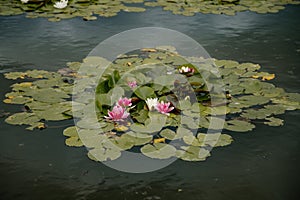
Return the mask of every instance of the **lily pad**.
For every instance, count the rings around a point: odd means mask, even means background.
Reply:
[[[64,92],[60,90],[51,88],[44,88],[46,89],[42,89],[32,90],[28,95],[32,97],[34,100],[49,103],[55,103],[65,101],[65,98],[69,98],[70,96]]]
[[[152,139],[153,137],[150,135],[140,133],[136,133],[131,131],[132,132],[128,132],[122,135],[121,137],[124,141],[128,141],[132,143],[132,144],[136,146],[143,145],[149,143]]]
[[[283,124],[283,120],[278,118],[273,117],[267,118],[265,119],[269,121],[264,122],[264,124],[266,124],[270,126],[282,126]]]
[[[160,133],[161,136],[169,140],[171,140],[175,139],[176,135],[177,134],[173,131],[167,128],[167,129],[162,130]]]
[[[165,126],[166,122],[167,116],[162,114],[157,113],[153,113],[149,112],[149,123],[145,125],[135,123],[130,126],[130,129],[135,132],[144,133],[154,133],[158,132]]]
[[[162,159],[166,159],[175,156],[176,152],[176,148],[171,145],[162,143],[156,143],[152,145],[150,144],[148,144],[146,145],[141,148],[141,152],[145,155],[151,158]]]
[[[79,137],[75,126],[71,126],[73,127],[69,127],[64,130],[63,135],[70,137],[68,138],[67,138],[65,142],[67,146],[79,147],[83,146],[83,144],[80,139]]]
[[[250,131],[255,128],[255,125],[252,124],[246,121],[243,121],[235,119],[233,120],[231,120],[227,121],[224,127],[226,129],[231,131],[240,132],[245,132]]]
[[[32,113],[22,112],[20,113],[16,113],[12,115],[5,119],[5,122],[14,125],[30,125],[39,121],[41,120],[34,114]]]
[[[114,160],[120,157],[121,156],[121,152],[117,150],[113,149],[99,148],[95,148],[90,150],[89,149],[88,156],[89,158],[95,161],[99,161],[101,162],[110,160]]]
[[[181,149],[183,150],[179,150],[176,152],[176,156],[181,159],[187,161],[202,161],[206,160],[207,157],[211,155],[210,154],[209,151],[203,148],[194,146],[182,146]]]
[[[138,88],[133,92],[137,95],[137,96],[143,100],[147,100],[145,99],[149,98],[155,97],[154,91],[151,87],[143,86]]]

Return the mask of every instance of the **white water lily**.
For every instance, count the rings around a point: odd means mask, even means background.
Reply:
[[[158,103],[158,98],[148,98],[146,99],[146,103],[147,105],[149,110],[152,111],[155,109]]]
[[[62,9],[66,7],[67,7],[68,1],[69,0],[60,0],[60,1],[55,3],[54,6],[55,8]]]
[[[183,66],[179,69],[177,70],[181,73],[190,73],[188,72],[193,73],[194,73],[194,69],[192,68],[187,67]]]
[[[30,1],[28,0],[21,0],[22,3],[28,3]]]
[[[179,70],[180,73],[185,73],[189,72],[189,68],[187,67],[182,66]]]

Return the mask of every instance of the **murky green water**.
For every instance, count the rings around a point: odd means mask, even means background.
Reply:
[[[101,164],[91,161],[85,156],[86,150],[82,148],[70,148],[65,146],[62,132],[66,124],[72,124],[72,120],[59,123],[52,123],[48,129],[33,132],[25,131],[23,127],[12,126],[4,123],[4,119],[0,119],[0,195],[1,199],[127,199],[131,200],[152,199],[185,199],[189,200],[212,199],[271,199],[296,199],[298,194],[300,159],[300,136],[299,131],[300,111],[289,112],[281,117],[286,120],[284,126],[275,128],[259,125],[251,133],[232,133],[235,141],[231,146],[214,150],[207,161],[194,163],[178,161],[160,171],[144,174],[129,174],[116,171]],[[78,61],[85,57],[97,44],[110,36],[128,29],[147,26],[157,26],[173,29],[187,34],[204,46],[211,56],[220,59],[232,59],[243,62],[248,61],[261,64],[264,71],[276,74],[275,85],[285,88],[289,92],[299,92],[300,74],[300,7],[290,6],[279,13],[261,15],[248,12],[240,13],[236,16],[210,15],[199,14],[193,17],[176,16],[155,7],[144,13],[123,13],[115,17],[89,22],[78,19],[64,20],[58,23],[52,23],[44,19],[27,19],[22,16],[0,17],[0,72],[39,68],[37,69],[57,70],[69,61]],[[5,80],[0,73],[1,88],[0,93],[2,100],[13,81]],[[1,109],[12,112],[20,110],[20,106],[1,104]]]

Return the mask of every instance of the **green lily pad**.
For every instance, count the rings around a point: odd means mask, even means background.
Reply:
[[[194,133],[190,130],[181,126],[177,128],[176,135],[174,139],[180,139],[184,137],[185,136],[192,136],[193,134]]]
[[[203,134],[201,133],[196,136],[198,137],[192,136],[194,135],[184,136],[183,138],[184,142],[189,145],[194,146],[206,146],[205,142],[205,138],[206,134]]]
[[[121,152],[117,150],[113,149],[99,148],[95,148],[90,150],[89,149],[88,156],[91,160],[103,162],[103,161],[114,160],[120,157],[121,156]]]
[[[246,121],[243,121],[235,119],[233,120],[231,120],[227,121],[225,125],[224,124],[224,128],[231,131],[240,132],[245,132],[250,131],[255,128],[255,125],[252,124]]]
[[[160,133],[161,136],[169,140],[171,140],[175,139],[176,135],[177,134],[173,131],[167,128],[167,129],[162,130]]]
[[[128,132],[122,135],[121,138],[125,141],[129,141],[136,146],[143,145],[149,143],[152,139],[153,137],[150,135],[140,133],[136,133],[131,131],[129,132]]]
[[[34,123],[38,122],[41,120],[33,113],[22,112],[20,113],[16,113],[12,115],[5,119],[5,122],[9,124],[16,125],[30,125]]]
[[[167,116],[162,114],[149,112],[149,118],[150,120],[148,124],[146,125],[139,124],[135,123],[130,126],[130,129],[135,132],[144,133],[154,133],[158,132],[165,126],[166,122]]]
[[[146,100],[148,98],[155,97],[154,91],[151,87],[143,86],[138,88],[134,91],[134,92],[137,96],[143,100]]]
[[[270,98],[261,96],[256,96],[246,95],[248,96],[244,96],[237,98],[237,102],[241,104],[249,107],[255,105],[262,105],[268,103],[270,100]]]
[[[117,137],[110,139],[114,145],[115,145],[120,148],[120,150],[124,151],[125,150],[131,149],[135,144],[136,146],[136,142],[129,137],[127,136],[128,137],[124,136],[126,137],[122,136],[124,137]]]
[[[69,98],[70,96],[62,91],[57,89],[49,88],[44,88],[46,89],[42,89],[32,90],[28,95],[32,97],[34,100],[49,103],[55,103],[65,101],[65,98]]]
[[[2,101],[5,103],[12,104],[23,104],[33,101],[33,99],[29,97],[19,96],[13,96],[12,98],[8,98]]]
[[[74,126],[66,128],[63,132],[63,135],[70,137],[66,139],[65,142],[67,146],[78,147],[84,146],[83,145],[83,144],[79,137],[75,126]]]
[[[278,118],[273,117],[267,118],[265,119],[269,121],[264,122],[264,124],[266,124],[270,126],[282,126],[283,124],[283,120]]]
[[[176,148],[171,145],[162,143],[156,143],[152,145],[150,144],[148,144],[146,145],[141,148],[141,152],[148,157],[152,158],[161,159],[166,159],[175,156],[176,152]]]
[[[233,140],[231,136],[227,134],[221,134],[217,142],[214,146],[215,147],[221,147],[229,145],[233,142]]]
[[[176,156],[181,159],[185,161],[202,161],[206,160],[207,157],[211,155],[210,154],[209,151],[203,148],[194,146],[182,146],[181,149],[183,150],[179,150],[176,152]]]
[[[270,110],[262,109],[248,109],[244,111],[241,116],[245,118],[252,119],[263,119],[273,113],[271,113],[267,112]]]

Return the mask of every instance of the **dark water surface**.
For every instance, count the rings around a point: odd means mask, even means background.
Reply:
[[[4,118],[0,119],[0,199],[92,199],[109,200],[175,199],[198,200],[214,199],[229,200],[262,200],[297,199],[299,194],[300,174],[300,111],[293,111],[281,116],[286,121],[283,127],[269,127],[258,124],[254,131],[247,133],[231,133],[236,141],[230,146],[213,150],[212,155],[207,161],[194,163],[181,161],[177,161],[162,170],[145,174],[130,174],[119,172],[87,159],[85,148],[71,148],[65,146],[62,132],[65,124],[72,124],[72,120],[63,122],[50,124],[50,128],[40,131],[25,131],[24,127],[12,126],[4,123]],[[185,33],[202,44],[212,57],[220,59],[231,59],[243,62],[248,61],[261,64],[263,70],[276,74],[275,85],[285,88],[289,92],[300,92],[300,6],[289,6],[277,14],[258,14],[247,12],[240,13],[236,16],[208,15],[199,14],[193,17],[176,16],[157,8],[150,9],[144,13],[122,13],[115,17],[86,22],[78,18],[55,23],[49,22],[45,19],[27,19],[22,16],[0,17],[0,79],[1,83],[0,94],[1,101],[13,81],[5,80],[1,74],[5,72],[39,68],[37,69],[57,70],[69,61],[81,61],[98,43],[115,34],[128,29],[149,26],[165,27]],[[13,112],[19,111],[21,106],[1,104],[1,110]]]

